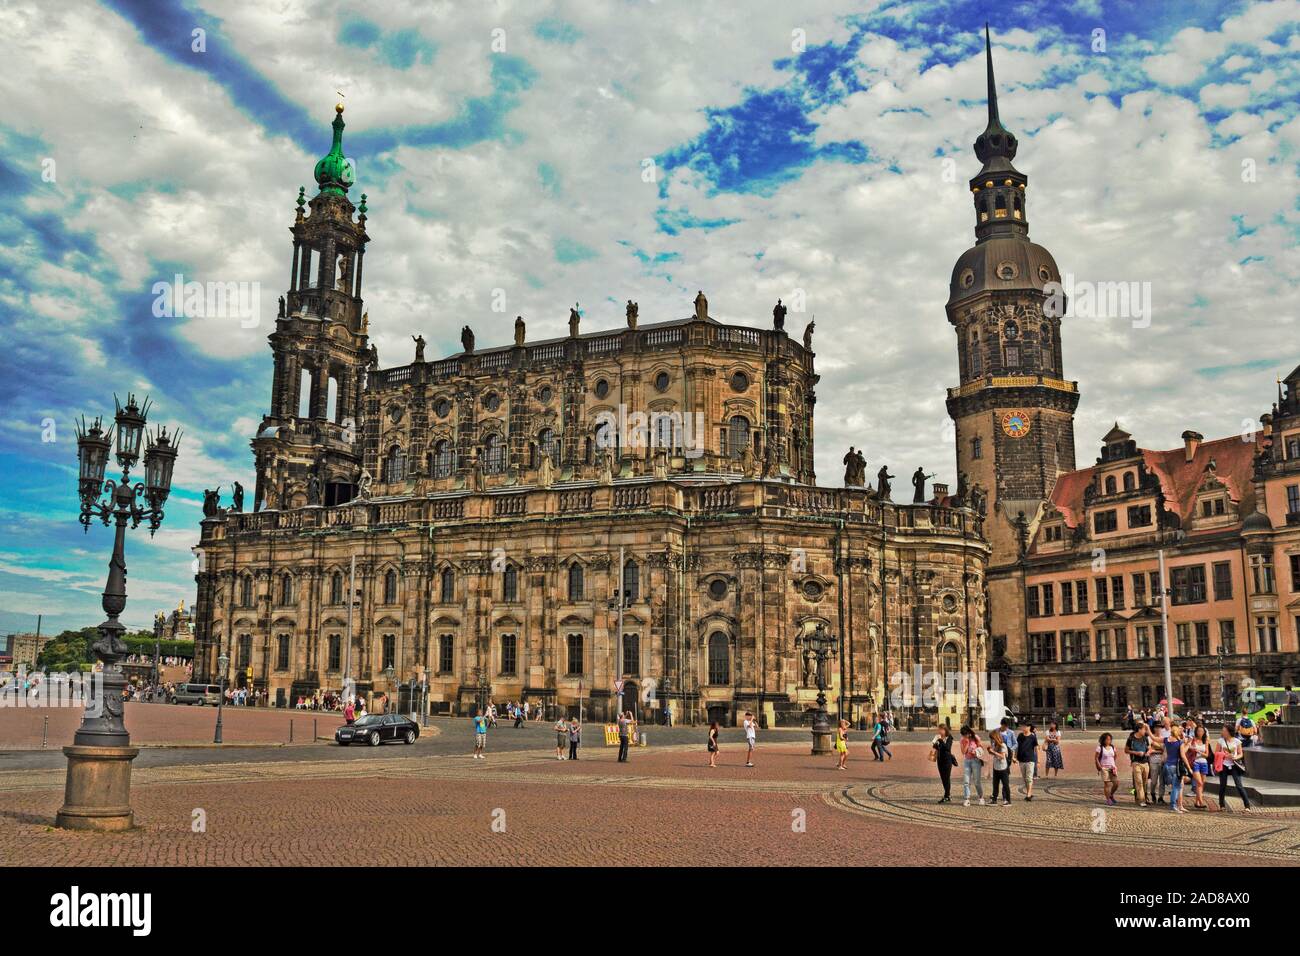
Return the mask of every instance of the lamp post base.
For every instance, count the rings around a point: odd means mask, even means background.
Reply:
[[[811,755],[825,755],[833,752],[832,736],[833,729],[829,722],[828,716],[823,709],[817,715],[812,725],[811,730],[813,741]]]
[[[105,832],[113,832],[131,829],[135,825],[130,801],[131,763],[139,752],[138,748],[126,746],[122,747],[73,745],[62,748],[68,760],[64,805],[57,813],[56,826],[66,829]]]

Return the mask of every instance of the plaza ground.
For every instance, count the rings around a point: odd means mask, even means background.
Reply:
[[[630,763],[619,764],[596,726],[589,726],[579,762],[557,761],[549,726],[499,727],[490,734],[487,760],[471,759],[468,721],[441,720],[416,746],[341,748],[325,742],[287,746],[145,748],[135,763],[136,830],[116,835],[73,833],[51,827],[62,798],[64,759],[58,750],[9,749],[0,754],[0,864],[99,865],[335,865],[346,859],[362,865],[786,865],[1005,865],[1242,866],[1300,863],[1300,813],[1286,811],[1174,814],[1165,809],[1102,808],[1089,740],[1078,733],[1065,745],[1066,774],[1040,782],[1037,799],[1004,807],[962,807],[959,775],[954,778],[954,804],[936,804],[940,789],[922,734],[901,735],[890,763],[873,763],[863,734],[854,739],[848,771],[836,771],[834,758],[809,755],[806,734],[795,730],[763,733],[754,768],[746,768],[738,731],[728,730],[717,769],[708,769],[701,728],[647,728],[652,746],[634,749]],[[167,735],[164,725],[192,720],[183,708],[139,704],[128,709],[128,725],[142,737]],[[273,736],[290,714],[251,711],[247,733]],[[18,723],[0,713],[0,746],[10,747]]]

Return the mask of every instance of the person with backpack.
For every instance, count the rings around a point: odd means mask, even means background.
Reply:
[[[1149,778],[1150,770],[1149,759],[1151,748],[1151,740],[1148,727],[1145,723],[1139,721],[1134,723],[1134,728],[1126,740],[1124,751],[1130,760],[1135,802],[1142,807],[1149,806],[1148,798],[1150,782]]]
[[[1247,709],[1243,704],[1240,709],[1240,714],[1235,723],[1236,736],[1241,742],[1242,748],[1248,748],[1254,744],[1258,729],[1255,722],[1248,716]]]

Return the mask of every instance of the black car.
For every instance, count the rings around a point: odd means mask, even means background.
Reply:
[[[388,714],[384,715],[368,715],[357,720],[354,724],[341,726],[336,731],[335,738],[337,743],[344,746],[354,743],[366,743],[372,746],[378,746],[382,743],[393,741],[401,741],[407,744],[413,744],[419,735],[419,727],[416,722],[402,715]]]

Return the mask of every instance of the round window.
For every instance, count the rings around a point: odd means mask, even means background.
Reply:
[[[973,270],[967,269],[960,274],[959,282],[962,288],[968,288],[973,285],[975,276]]]
[[[710,596],[715,600],[721,600],[726,596],[728,588],[726,582],[721,579],[716,579],[711,581],[708,587]]]
[[[942,606],[945,612],[950,614],[955,612],[957,609],[957,600],[955,596],[951,594],[946,594],[942,599]]]
[[[446,418],[452,408],[449,400],[445,398],[441,398],[436,401],[434,407],[435,414],[440,418]]]
[[[594,390],[597,397],[603,399],[609,394],[609,384],[607,380],[603,379],[599,379],[595,384]]]
[[[1051,281],[1051,271],[1044,265],[1040,265],[1037,271],[1039,279],[1045,283]]]
[[[748,375],[742,371],[736,371],[731,378],[731,386],[735,392],[744,392],[749,388],[750,382]]]
[[[815,580],[806,580],[802,586],[802,591],[806,599],[813,601],[819,600],[822,596],[824,592],[824,588],[821,583]]]
[[[553,397],[553,390],[548,386],[543,386],[538,393],[539,400],[544,404],[549,404]]]
[[[654,384],[656,389],[662,393],[668,389],[670,382],[670,378],[667,372],[660,371],[656,376]]]
[[[500,406],[500,396],[495,392],[489,392],[483,399],[484,406],[487,410],[495,412]]]
[[[996,270],[999,278],[1005,280],[1012,280],[1016,278],[1018,274],[1018,270],[1015,264],[1009,261],[1004,261],[999,263]]]
[[[1014,320],[1007,320],[1004,325],[1004,335],[1006,339],[1011,340],[1017,339],[1019,335],[1019,328],[1017,324]]]

